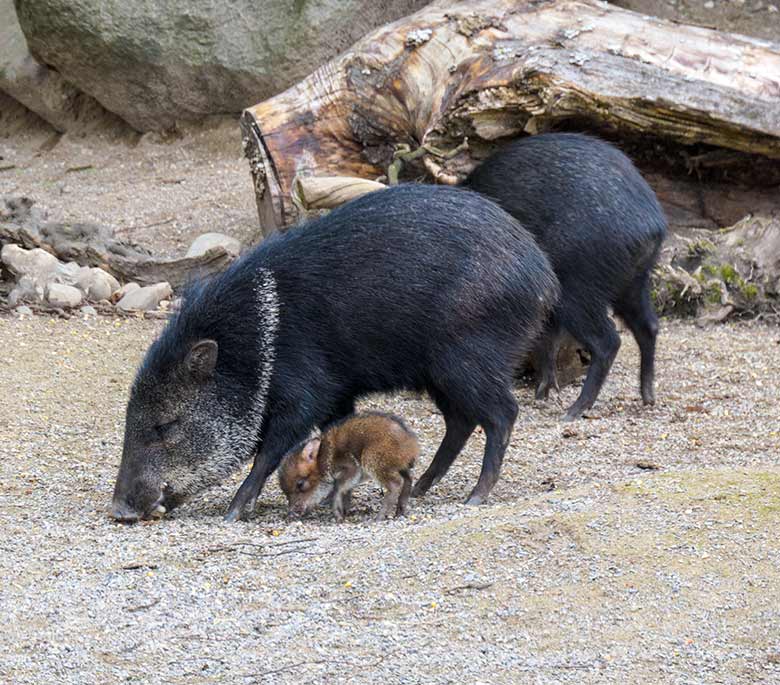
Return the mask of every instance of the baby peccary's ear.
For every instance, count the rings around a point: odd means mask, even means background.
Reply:
[[[217,363],[218,349],[218,345],[216,341],[209,339],[204,339],[195,343],[190,350],[185,360],[185,365],[190,374],[195,378],[199,380],[206,380],[212,376]]]
[[[304,446],[301,452],[302,459],[307,462],[312,462],[316,461],[320,447],[321,442],[319,437],[309,440]]]

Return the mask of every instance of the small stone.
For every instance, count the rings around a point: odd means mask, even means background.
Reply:
[[[40,283],[44,283],[57,272],[60,262],[55,256],[39,248],[26,250],[14,244],[6,244],[0,253],[0,259],[13,274],[17,276],[27,275]]]
[[[141,286],[137,283],[133,282],[129,282],[120,287],[119,290],[114,293],[111,299],[115,301],[119,301],[126,295],[132,292],[138,290]]]
[[[236,239],[220,233],[213,232],[201,235],[195,239],[186,253],[185,257],[196,257],[205,254],[210,250],[217,247],[223,247],[229,255],[234,257],[239,255],[241,248],[241,243]]]
[[[168,282],[162,282],[153,285],[134,289],[122,297],[117,304],[117,308],[123,311],[150,311],[157,308],[161,300],[165,299],[169,299],[172,294],[172,290]]]
[[[22,276],[8,296],[8,305],[13,308],[22,301],[40,302],[44,302],[44,288],[30,276]]]
[[[15,312],[20,318],[32,316],[33,312],[31,308],[25,305],[20,305],[15,308]]]
[[[110,273],[96,267],[89,270],[88,274],[84,277],[80,278],[78,285],[90,300],[95,301],[108,300],[116,292],[120,290],[120,284]]]
[[[712,9],[714,8],[714,4],[713,0],[709,0],[703,4],[706,9]]]
[[[80,311],[84,318],[97,317],[97,310],[93,307],[89,305],[84,305],[86,306],[81,307]]]
[[[58,265],[54,277],[55,282],[61,283],[78,287],[78,283],[84,273],[88,274],[90,270],[88,267],[83,267],[74,262],[63,263]]]
[[[82,293],[77,287],[57,283],[53,283],[48,286],[46,296],[47,301],[54,307],[71,308],[78,306],[82,300]]]

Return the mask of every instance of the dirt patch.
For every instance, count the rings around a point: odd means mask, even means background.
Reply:
[[[123,129],[110,130],[101,135],[60,135],[43,125],[36,128],[29,120],[32,115],[17,106],[13,120],[9,114],[6,129],[0,128],[0,165],[8,168],[0,171],[3,195],[29,195],[48,212],[52,221],[92,222],[116,227],[118,237],[130,238],[160,256],[182,256],[197,235],[208,232],[220,232],[236,238],[247,244],[256,242],[260,235],[251,178],[241,151],[241,140],[236,118],[211,118],[201,125],[192,125],[167,135],[149,133],[142,136]]]
[[[0,397],[0,577],[4,578],[0,601],[0,678],[1,682],[274,683],[627,683],[686,682],[771,683],[780,680],[780,470],[777,465],[780,377],[780,330],[762,325],[733,324],[706,329],[665,321],[659,343],[659,405],[645,410],[638,401],[636,346],[627,338],[592,418],[567,425],[557,421],[578,390],[570,387],[547,404],[533,403],[530,389],[517,390],[521,410],[501,479],[488,506],[475,509],[461,505],[478,475],[482,437],[476,434],[449,474],[423,501],[413,500],[410,518],[379,524],[369,520],[380,499],[368,485],[356,492],[356,511],[344,525],[334,525],[326,513],[304,522],[286,522],[282,497],[275,482],[262,495],[262,506],[250,521],[228,526],[220,518],[241,476],[199,496],[160,523],[125,528],[105,517],[121,448],[124,403],[136,364],[161,323],[128,319],[60,320],[40,317],[27,321],[0,317]],[[365,403],[403,415],[422,440],[424,467],[442,436],[442,419],[428,401],[402,394]]]

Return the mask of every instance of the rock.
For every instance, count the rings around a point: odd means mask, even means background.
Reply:
[[[89,305],[81,307],[80,311],[84,318],[97,317],[97,310],[93,307]]]
[[[111,301],[118,301],[122,299],[126,295],[132,292],[138,290],[141,286],[137,283],[133,282],[129,282],[122,286],[113,294]]]
[[[204,233],[195,239],[186,253],[185,257],[196,257],[204,254],[214,247],[222,247],[230,254],[235,257],[239,255],[241,247],[240,241],[220,233]]]
[[[18,0],[18,19],[34,57],[55,69],[68,82],[88,93],[139,131],[171,129],[177,121],[200,119],[209,114],[237,112],[289,87],[365,35],[370,29],[400,18],[426,5],[430,0],[396,0],[390,3],[373,0],[310,0],[301,3],[288,0],[236,0],[228,4],[215,0],[163,0],[145,4],[141,19],[137,4],[120,0]]]
[[[113,276],[102,269],[95,267],[81,273],[76,285],[86,296],[89,300],[94,301],[109,300],[113,294],[120,290],[120,284]]]
[[[15,307],[18,303],[23,301],[34,302],[44,302],[44,286],[39,283],[29,276],[22,276],[18,281],[16,285],[11,291],[8,296],[8,303],[10,307]]]
[[[55,307],[68,308],[72,308],[78,306],[82,300],[82,294],[80,290],[73,286],[57,283],[53,283],[48,286],[46,294],[46,298],[49,304]]]
[[[60,74],[34,59],[30,53],[17,18],[13,0],[0,0],[0,72],[0,88],[46,121],[59,131],[66,131],[74,122],[74,109],[79,97],[85,97],[80,91],[63,79]]]
[[[85,273],[89,273],[89,267],[82,267],[78,264],[74,262],[67,262],[69,263],[59,264],[53,277],[54,281],[56,282],[79,287],[79,281]]]
[[[154,285],[133,289],[122,297],[117,304],[117,308],[123,311],[150,311],[157,308],[161,300],[169,299],[172,294],[172,290],[170,286],[167,282],[162,282]]]
[[[0,258],[12,274],[16,276],[29,276],[38,282],[44,283],[56,274],[61,262],[51,254],[40,248],[26,250],[14,244],[8,244],[3,247],[0,253]]]
[[[20,318],[34,315],[30,307],[22,305],[15,307],[15,312]]]

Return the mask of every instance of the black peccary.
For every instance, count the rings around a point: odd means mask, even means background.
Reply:
[[[215,483],[255,455],[253,467],[231,503],[226,519],[234,520],[254,504],[263,485],[285,453],[307,437],[314,426],[322,428],[354,411],[354,399],[368,393],[403,389],[426,390],[443,413],[447,431],[432,463],[416,486],[419,495],[443,476],[478,423],[487,434],[482,472],[468,502],[481,503],[495,484],[518,410],[511,391],[514,367],[529,352],[558,295],[558,283],[547,258],[525,229],[491,201],[475,193],[447,187],[407,185],[367,194],[308,224],[272,236],[222,274],[190,289],[180,310],[149,349],[132,388],[127,409],[123,453],[114,493],[113,516],[130,521],[164,512],[187,495]]]
[[[540,370],[536,398],[545,399],[551,386],[557,387],[555,364],[561,331],[566,331],[588,350],[592,360],[580,396],[568,410],[565,419],[576,419],[595,402],[620,346],[620,338],[608,313],[610,307],[623,319],[635,337],[641,352],[641,393],[644,404],[654,404],[654,361],[658,322],[650,299],[649,280],[666,234],[667,223],[656,196],[629,159],[615,147],[599,139],[580,134],[550,133],[519,139],[493,154],[471,173],[462,185],[492,198],[532,232],[549,257],[561,285],[561,298],[537,348]]]

